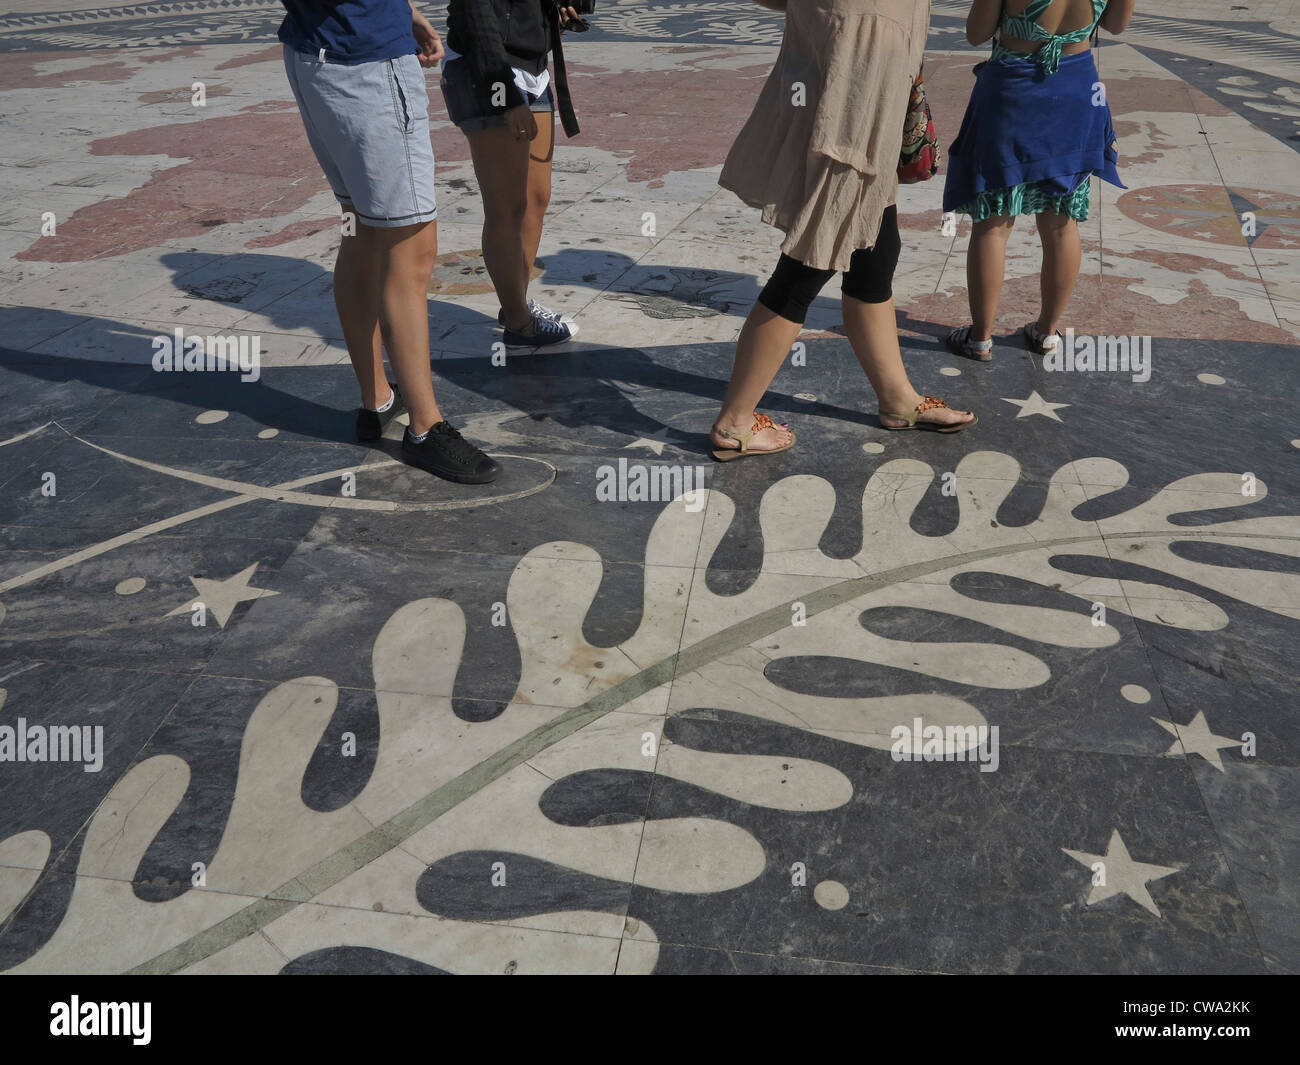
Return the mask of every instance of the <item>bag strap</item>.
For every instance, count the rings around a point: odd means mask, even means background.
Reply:
[[[561,38],[562,34],[557,13],[549,18],[550,25],[551,47],[554,58],[557,103],[561,118],[562,126],[566,135],[571,138],[581,132],[573,105],[568,80]]]
[[[922,83],[924,78],[924,64],[928,43],[928,35],[930,30],[932,14],[932,0],[927,0],[926,33],[926,39],[923,43],[921,64],[918,74],[914,80],[914,86]]]

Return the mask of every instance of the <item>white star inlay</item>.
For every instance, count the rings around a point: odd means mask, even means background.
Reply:
[[[1026,400],[1021,400],[1004,397],[1003,401],[1017,405],[1021,408],[1016,419],[1024,418],[1033,415],[1041,415],[1060,422],[1063,420],[1054,412],[1072,405],[1068,404],[1047,402],[1035,389]]]
[[[664,441],[656,439],[642,437],[624,446],[624,450],[642,447],[652,450],[657,456],[662,455],[664,449],[666,445]]]
[[[198,577],[189,578],[199,594],[186,603],[169,612],[166,616],[170,617],[190,612],[196,604],[201,603],[212,612],[220,627],[224,627],[239,602],[281,594],[275,591],[250,587],[249,584],[258,565],[254,563],[236,575],[223,580],[215,580]]]
[[[1094,883],[1086,902],[1089,906],[1121,893],[1125,894],[1156,916],[1160,914],[1146,887],[1148,882],[1166,877],[1180,871],[1182,867],[1169,867],[1139,862],[1131,858],[1118,830],[1114,829],[1105,855],[1098,855],[1061,848],[1065,853],[1091,869],[1097,862],[1102,864],[1101,872],[1104,883]]]
[[[1198,711],[1190,723],[1179,725],[1152,717],[1154,721],[1176,738],[1174,743],[1164,753],[1166,757],[1170,756],[1198,754],[1222,773],[1224,770],[1219,750],[1224,748],[1241,747],[1243,741],[1216,735],[1210,730],[1203,711]]]

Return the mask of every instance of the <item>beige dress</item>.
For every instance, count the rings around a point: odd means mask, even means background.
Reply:
[[[885,209],[896,200],[898,163],[910,89],[921,64],[928,30],[928,0],[788,0],[785,31],[779,56],[752,113],[728,154],[718,183],[762,211],[763,220],[787,233],[780,250],[814,269],[847,270],[853,251],[874,245]]]

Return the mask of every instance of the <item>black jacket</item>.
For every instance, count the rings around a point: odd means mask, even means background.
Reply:
[[[449,0],[447,45],[469,62],[475,81],[483,86],[501,82],[505,87],[507,108],[525,104],[523,96],[514,85],[512,68],[517,67],[535,75],[546,69],[550,42],[549,18],[553,16],[553,4],[548,0]]]

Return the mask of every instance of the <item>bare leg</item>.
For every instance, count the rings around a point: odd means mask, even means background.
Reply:
[[[886,418],[882,412],[898,412],[909,413],[921,403],[923,398],[911,385],[901,357],[894,301],[866,303],[846,295],[842,298],[843,318],[850,343],[876,394],[883,421],[892,425],[905,424],[902,418]],[[943,424],[962,424],[974,419],[970,412],[936,408],[919,415],[919,421]]]
[[[541,238],[544,218],[551,196],[551,182],[554,142],[554,114],[546,112],[534,112],[538,128],[538,137],[530,143],[527,177],[527,196],[526,211],[523,226],[523,246],[526,268],[525,283],[531,278],[531,270],[537,256]]]
[[[721,411],[710,435],[716,448],[735,447],[735,441],[722,435],[719,430],[747,434],[753,427],[753,414],[798,337],[803,326],[778,315],[756,301],[738,337],[734,366]],[[747,446],[751,451],[769,450],[787,445],[792,437],[788,430],[778,427],[757,432]]]
[[[430,369],[427,288],[437,254],[436,221],[401,227],[374,227],[371,232],[380,249],[380,310],[390,358],[409,411],[411,432],[418,436],[443,419],[434,395]]]
[[[1056,332],[1059,321],[1070,301],[1081,265],[1081,241],[1077,222],[1068,216],[1045,212],[1037,216],[1038,231],[1042,242],[1043,260],[1040,276],[1041,305],[1037,328],[1041,335],[1050,337]]]
[[[990,218],[974,224],[968,253],[967,268],[968,293],[972,320],[970,339],[977,341],[991,339],[1004,278],[1006,245],[1014,225],[1014,216]]]
[[[531,322],[526,296],[531,264],[525,244],[524,228],[528,210],[528,181],[532,143],[518,139],[515,130],[505,127],[493,127],[468,134],[474,170],[483,199],[485,219],[482,238],[484,261],[504,311],[506,328],[527,329]]]
[[[735,447],[737,443],[720,433],[719,428],[734,433],[747,433],[754,428],[754,412],[803,329],[799,322],[786,319],[756,302],[736,342],[736,360],[719,415],[709,436],[715,447]],[[768,451],[790,443],[790,430],[778,427],[757,432],[747,446],[752,451]]]
[[[334,271],[334,300],[351,362],[361,390],[363,407],[373,410],[385,403],[391,394],[384,370],[380,335],[381,273],[382,250],[373,228],[356,224],[355,235],[342,237]],[[351,214],[355,224],[355,210],[350,203],[340,206],[344,214]]]

